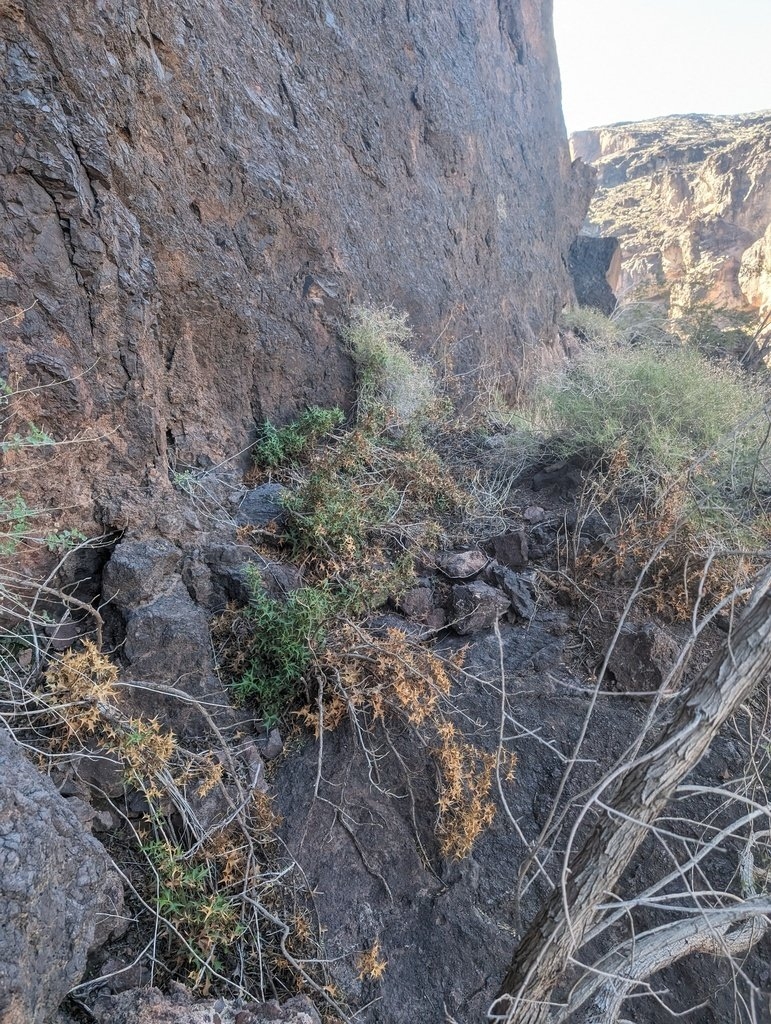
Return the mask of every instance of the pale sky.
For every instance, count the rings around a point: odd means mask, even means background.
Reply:
[[[771,0],[554,0],[554,18],[562,83],[563,107],[568,132],[616,122],[679,113],[742,113],[771,108]]]

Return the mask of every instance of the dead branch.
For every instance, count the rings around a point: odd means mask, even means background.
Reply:
[[[749,696],[771,668],[771,570],[758,584],[742,619],[710,663],[694,679],[684,693],[678,711],[653,748],[604,782],[573,828],[561,886],[551,894],[522,939],[490,1013],[490,1019],[511,1024],[544,1024],[555,1019],[549,1000],[566,967],[583,945],[600,912],[600,904],[614,891],[622,873],[649,830],[664,809],[678,785],[702,757],[719,729]],[[598,810],[598,821],[578,854],[571,859],[569,849],[590,806]],[[615,782],[615,792],[600,805],[599,795]]]

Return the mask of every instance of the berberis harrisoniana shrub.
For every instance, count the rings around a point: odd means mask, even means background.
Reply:
[[[583,515],[599,510],[615,540],[602,551],[584,552],[575,565],[599,579],[646,564],[654,551],[660,552],[649,569],[649,588],[656,611],[686,617],[697,594],[703,591],[713,605],[745,580],[770,542],[771,408],[762,381],[742,370],[735,362],[711,360],[688,343],[654,332],[653,342],[641,335],[638,323],[632,332],[594,314],[579,318],[585,345],[577,360],[542,385],[535,405],[540,426],[548,436],[547,449],[558,458],[578,458],[587,471],[581,505]]]
[[[263,589],[259,572],[251,567],[247,572],[250,589],[250,601],[243,614],[251,628],[247,654],[247,664],[240,678],[234,685],[234,691],[241,700],[251,698],[256,701],[265,722],[272,726],[298,696],[303,676],[311,662],[315,647],[322,643],[326,629],[334,611],[334,601],[330,592],[322,587],[303,587],[287,595],[284,600],[272,599]]]
[[[262,433],[253,450],[253,457],[256,464],[268,468],[275,468],[284,464],[293,462],[302,457],[321,438],[327,435],[344,421],[344,415],[339,408],[328,409],[312,406],[291,423],[282,427],[276,427],[269,421],[265,422]]]

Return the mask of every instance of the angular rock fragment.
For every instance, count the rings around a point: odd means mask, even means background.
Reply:
[[[468,635],[491,627],[510,608],[510,601],[501,591],[480,581],[454,586],[452,591],[454,615],[453,628],[461,635]]]
[[[282,736],[278,728],[272,728],[264,739],[259,739],[257,745],[263,760],[268,761],[272,760],[280,755],[284,747]]]
[[[104,570],[102,581],[102,599],[120,610],[134,607],[157,596],[169,579],[175,577],[181,561],[181,552],[175,545],[161,538],[122,541],[115,549]]]
[[[535,612],[535,589],[531,580],[498,563],[492,563],[485,572],[486,581],[501,590],[510,600],[512,611],[521,618],[530,619]]]
[[[556,546],[560,526],[554,521],[543,521],[533,527],[530,533],[528,545],[528,553],[530,558],[541,559],[551,554]]]
[[[398,609],[409,619],[435,629],[441,629],[446,623],[446,616],[444,610],[437,605],[432,588],[426,585],[410,588],[398,601]]]
[[[517,570],[525,568],[528,564],[529,550],[527,536],[523,530],[511,530],[499,535],[489,540],[486,545],[488,552],[504,566],[511,569]]]
[[[608,663],[608,673],[616,688],[623,691],[644,692],[658,690],[674,663],[677,655],[677,644],[663,629],[650,623],[642,626],[630,624],[624,626],[615,644]]]
[[[482,571],[489,561],[489,557],[482,551],[478,549],[473,549],[466,551],[456,551],[444,552],[436,556],[436,563],[442,572],[451,579],[469,579]]]
[[[528,522],[534,524],[539,523],[544,519],[545,511],[541,506],[535,505],[531,505],[526,508],[523,514],[523,518]]]
[[[251,525],[261,527],[267,526],[271,523],[281,523],[285,516],[283,501],[285,495],[289,493],[285,487],[275,483],[265,483],[246,492],[241,501],[236,514],[236,521],[238,525]]]

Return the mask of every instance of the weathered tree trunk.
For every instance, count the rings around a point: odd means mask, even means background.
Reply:
[[[556,1024],[614,1024],[618,1021],[624,1000],[637,985],[687,956],[697,952],[718,956],[741,955],[758,942],[768,928],[767,914],[771,908],[768,899],[757,897],[738,906],[672,923],[636,937],[595,964],[594,969],[599,973],[590,975],[572,991],[566,1010],[559,1013]]]
[[[570,958],[580,947],[597,914],[597,908],[614,890],[621,875],[653,823],[663,811],[676,788],[704,754],[716,733],[771,669],[771,571],[759,583],[741,621],[712,660],[692,681],[672,722],[666,727],[657,744],[628,768],[611,799],[598,806],[600,817],[583,847],[569,865],[564,885],[554,890],[522,939],[491,1011],[491,1019],[512,1024],[545,1024],[555,1016],[548,1001]]]

